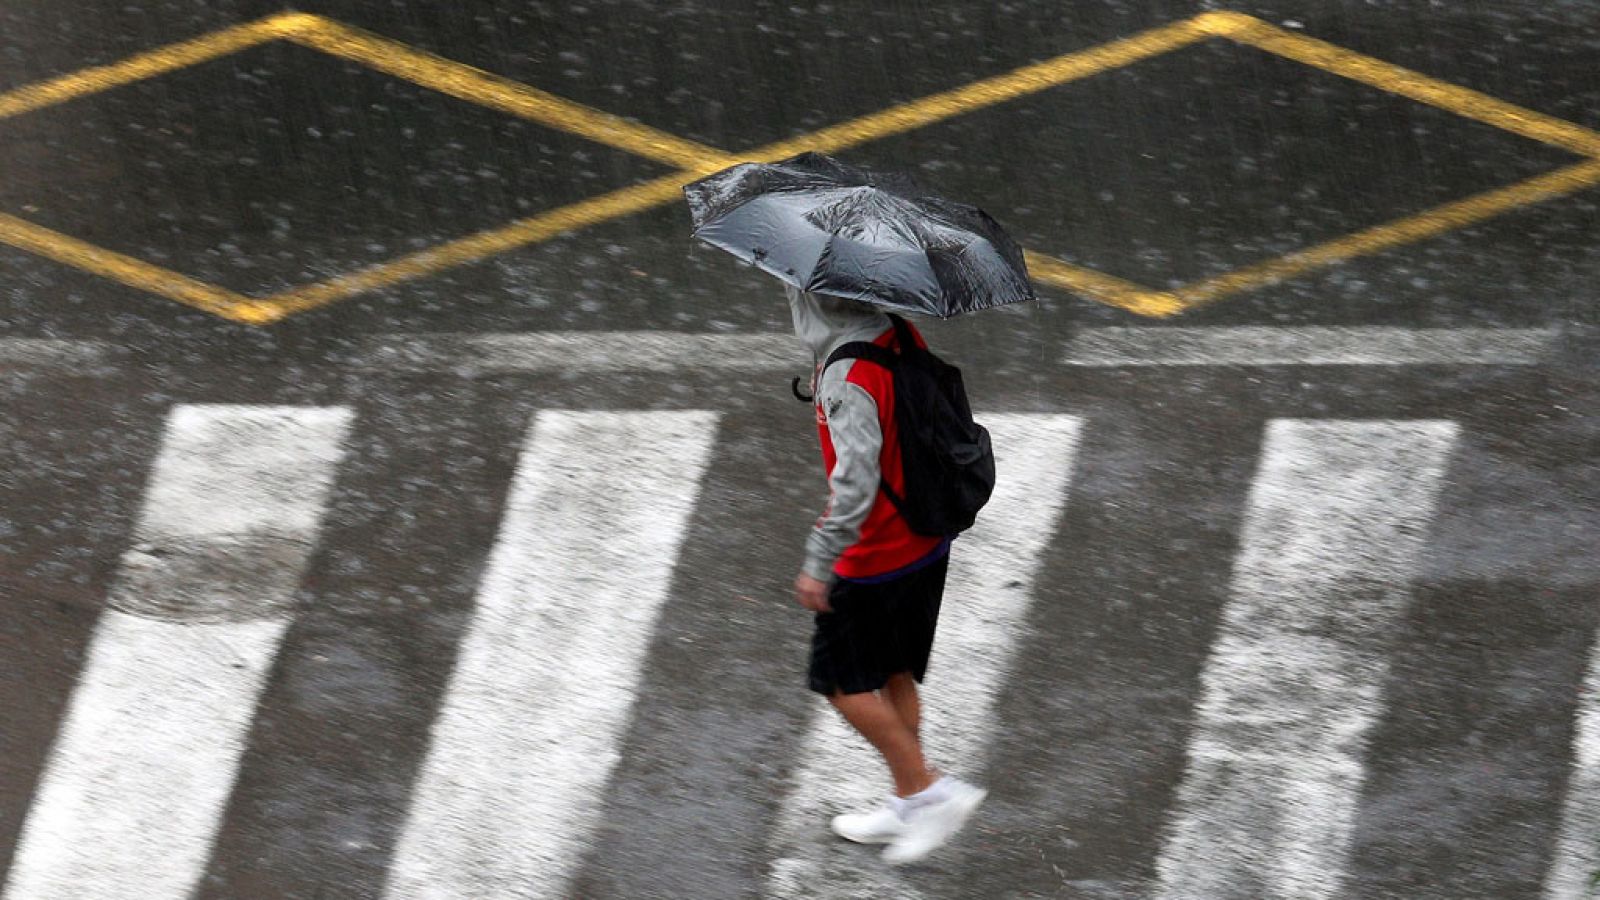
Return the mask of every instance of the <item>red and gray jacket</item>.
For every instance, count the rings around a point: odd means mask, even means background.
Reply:
[[[894,412],[894,397],[891,374],[876,364],[855,359],[844,359],[814,375],[812,385],[824,465],[830,490],[829,503],[807,539],[803,572],[823,581],[835,576],[853,580],[876,580],[911,570],[948,549],[948,540],[913,533],[890,500],[879,490],[880,476],[898,493],[904,490]],[[786,286],[797,335],[812,352],[817,367],[839,346],[854,341],[869,341],[890,347],[894,333],[888,316],[856,301],[802,292]]]

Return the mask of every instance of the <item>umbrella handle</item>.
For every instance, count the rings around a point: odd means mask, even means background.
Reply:
[[[791,390],[796,399],[808,403],[812,403],[815,399],[814,395],[808,396],[801,393],[799,386],[801,380],[799,376],[791,378]]]

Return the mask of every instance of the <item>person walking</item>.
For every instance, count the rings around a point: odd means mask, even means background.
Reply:
[[[893,794],[883,808],[834,817],[832,830],[850,840],[888,844],[883,857],[893,864],[920,860],[954,835],[987,796],[985,790],[931,768],[922,750],[920,693],[934,638],[953,536],[971,526],[995,484],[994,456],[987,431],[972,418],[959,370],[937,358],[899,312],[946,317],[1035,299],[1022,248],[983,209],[930,194],[904,175],[861,169],[819,152],[804,152],[785,160],[739,163],[683,186],[696,238],[728,252],[785,283],[797,335],[815,354],[812,393],[830,501],[809,537],[795,587],[798,602],[816,614],[807,682],[880,752],[893,777]]]
[[[815,613],[807,686],[824,697],[880,753],[893,779],[893,795],[879,809],[836,816],[831,823],[835,834],[858,843],[885,843],[884,859],[897,864],[921,860],[956,833],[987,795],[984,790],[931,767],[922,750],[919,684],[923,681],[933,643],[951,549],[951,538],[915,533],[882,486],[904,498],[905,484],[896,424],[894,382],[890,370],[865,358],[844,358],[823,367],[835,349],[857,340],[892,349],[898,337],[890,317],[866,304],[786,286],[797,336],[816,356],[812,393],[830,496],[826,508],[806,540],[803,564],[794,584],[798,603]],[[926,346],[919,333],[907,326],[918,346]]]

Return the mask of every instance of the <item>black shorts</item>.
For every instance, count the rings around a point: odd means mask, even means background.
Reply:
[[[828,599],[833,612],[816,614],[808,675],[809,689],[822,694],[870,692],[882,688],[891,675],[908,671],[917,682],[923,681],[933,642],[949,562],[948,554],[914,571],[890,581],[875,583],[835,580]]]

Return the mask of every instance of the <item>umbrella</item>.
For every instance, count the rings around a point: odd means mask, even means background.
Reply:
[[[820,153],[805,153],[780,162],[738,164],[684,186],[697,237],[755,265],[802,290],[862,301],[894,311],[930,314],[939,317],[1033,299],[1021,248],[982,210],[921,192],[907,177],[855,168]]]

